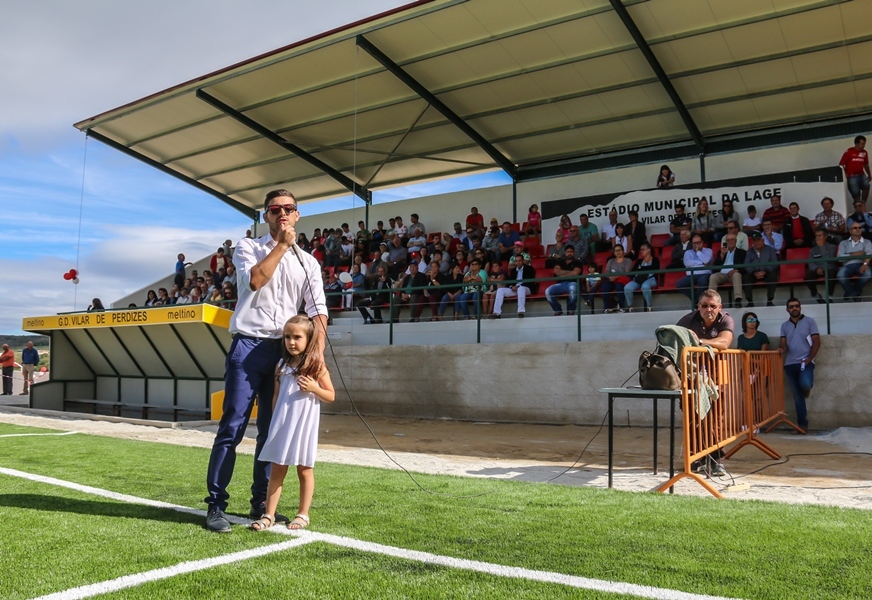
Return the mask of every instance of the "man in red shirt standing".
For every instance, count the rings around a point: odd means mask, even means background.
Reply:
[[[862,195],[862,202],[865,204],[868,198],[870,186],[870,179],[872,176],[869,165],[868,154],[865,150],[866,138],[859,134],[854,140],[854,147],[847,149],[841,159],[839,165],[844,168],[848,188],[850,193],[855,201],[860,200]]]
[[[480,238],[484,238],[484,222],[483,215],[479,213],[477,207],[472,207],[470,214],[466,218],[465,224],[467,228],[472,227],[476,229]]]
[[[788,208],[784,207],[781,203],[781,196],[776,194],[770,200],[771,206],[764,211],[762,218],[764,220],[771,219],[774,230],[780,233],[782,231],[785,221],[791,218],[791,214]]]

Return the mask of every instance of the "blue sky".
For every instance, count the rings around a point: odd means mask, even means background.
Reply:
[[[19,334],[22,317],[85,309],[95,295],[106,304],[169,273],[179,251],[194,259],[204,256],[227,238],[238,240],[250,224],[247,218],[213,198],[75,131],[73,123],[195,77],[319,33],[407,3],[388,0],[326,0],[316,3],[294,0],[252,0],[243,9],[234,0],[152,0],[148,3],[87,0],[73,3],[62,0],[5,0],[0,29],[0,215],[0,253],[4,284],[0,305],[0,333]],[[376,202],[507,183],[502,173],[491,174],[451,181],[432,182],[416,189],[403,188],[374,193]],[[308,206],[309,214],[351,206],[351,198]],[[81,275],[78,287],[63,279],[63,274],[77,265]]]

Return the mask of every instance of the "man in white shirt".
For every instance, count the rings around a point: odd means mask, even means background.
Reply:
[[[323,363],[328,317],[320,268],[315,258],[295,247],[296,237],[295,228],[299,215],[295,198],[287,190],[274,190],[267,194],[264,205],[264,221],[269,225],[269,234],[256,239],[246,238],[237,243],[233,260],[237,268],[238,303],[229,325],[233,339],[226,359],[225,394],[223,413],[213,445],[207,473],[207,529],[216,532],[230,532],[230,524],[225,516],[229,495],[226,491],[233,474],[237,447],[244,435],[255,398],[259,399],[255,456],[259,455],[268,435],[271,418],[276,366],[281,356],[283,329],[287,320],[295,315],[305,301],[306,311],[315,324],[317,357]],[[269,463],[255,460],[250,515],[254,520],[263,516],[269,476]]]
[[[870,258],[858,258],[864,256],[872,255],[872,242],[862,237],[862,227],[860,223],[853,222],[850,226],[849,231],[850,237],[839,244],[837,257],[849,257],[854,256],[858,257],[844,262],[837,274],[837,278],[845,291],[844,297],[845,301],[852,300],[859,303],[864,285],[872,278],[872,270],[870,270]],[[851,278],[857,277],[856,281]]]

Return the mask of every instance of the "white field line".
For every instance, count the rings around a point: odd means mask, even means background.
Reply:
[[[124,589],[141,585],[146,583],[229,564],[253,558],[258,558],[315,541],[301,538],[291,540],[268,546],[260,547],[216,557],[180,563],[176,565],[127,576],[94,584],[74,588],[40,597],[36,600],[79,600]]]
[[[67,431],[69,432],[49,433],[32,433],[10,434],[6,434],[0,435],[0,438],[25,437],[46,436],[63,436],[72,435],[78,433],[74,431]]]
[[[384,545],[341,536],[305,531],[291,531],[284,527],[274,527],[271,532],[296,536],[295,541],[300,540],[300,544],[288,542],[204,560],[183,563],[173,566],[72,589],[42,597],[37,600],[77,600],[152,581],[260,556],[272,551],[279,551],[304,543],[318,541],[365,552],[384,555],[451,568],[480,572],[497,576],[560,584],[576,588],[593,590],[659,600],[737,600],[724,597],[689,593],[670,589],[568,575],[555,572],[541,571],[457,558]],[[53,478],[0,467],[0,474],[66,488],[89,494],[129,503],[169,509],[185,513],[205,516],[206,511],[114,492]],[[248,524],[251,520],[226,514],[230,522],[238,524]],[[121,587],[103,587],[115,585]]]

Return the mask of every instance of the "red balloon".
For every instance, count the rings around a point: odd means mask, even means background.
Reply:
[[[77,276],[78,272],[76,269],[72,269],[71,268],[70,273],[73,279],[74,278]]]
[[[45,372],[47,371],[47,367],[44,366],[40,368],[40,372],[44,373]]]
[[[63,278],[68,281],[72,279],[73,278],[72,275],[68,272],[66,273],[64,273]]]

